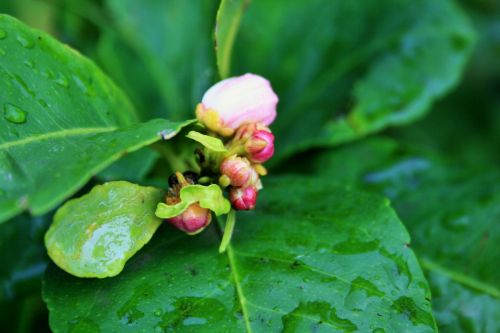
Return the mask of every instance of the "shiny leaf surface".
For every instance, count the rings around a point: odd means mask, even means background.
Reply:
[[[4,221],[22,211],[28,209],[35,214],[42,214],[50,210],[84,184],[88,179],[124,154],[161,139],[160,132],[166,137],[172,137],[184,124],[158,120],[143,124],[135,124],[137,118],[128,100],[118,88],[88,59],[44,33],[30,28],[15,19],[5,15],[0,15],[0,78],[0,107],[2,111],[0,119],[0,221]]]
[[[310,330],[328,332],[436,332],[428,298],[429,290],[412,251],[408,246],[409,236],[386,201],[379,197],[360,193],[332,185],[327,181],[302,178],[268,179],[259,202],[259,209],[245,214],[239,214],[232,241],[225,254],[218,255],[220,232],[211,227],[195,238],[184,235],[165,224],[142,251],[130,261],[120,276],[104,280],[85,280],[74,278],[52,265],[45,276],[44,297],[51,312],[50,322],[54,332],[94,332],[98,331],[141,332],[306,332]]]
[[[500,173],[496,170],[469,168],[432,151],[398,144],[396,140],[374,138],[330,152],[325,152],[317,157],[308,160],[312,169],[340,182],[384,194],[390,198],[399,215],[412,234],[412,246],[418,255],[422,266],[429,276],[434,299],[434,310],[441,332],[455,333],[460,332],[497,332],[500,328],[498,319],[500,315],[500,291],[498,284],[500,273],[496,266],[500,256],[500,230],[497,225],[500,215]]]
[[[120,273],[128,259],[132,256],[148,242],[162,221],[154,215],[154,211],[157,203],[163,200],[164,195],[163,191],[150,187],[143,187],[123,181],[118,181],[96,186],[87,194],[80,198],[71,200],[64,204],[55,214],[53,222],[45,236],[45,243],[49,256],[59,267],[72,274],[79,277],[96,277],[101,278],[114,276]]]

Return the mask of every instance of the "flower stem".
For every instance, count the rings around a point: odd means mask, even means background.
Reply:
[[[224,232],[221,243],[219,249],[219,253],[221,253],[225,252],[230,242],[234,228],[235,222],[235,210],[231,209],[227,216]]]

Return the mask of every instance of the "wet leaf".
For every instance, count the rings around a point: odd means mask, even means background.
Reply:
[[[500,218],[500,173],[495,169],[468,167],[456,159],[446,159],[445,154],[401,144],[391,139],[375,138],[346,146],[334,152],[328,151],[308,160],[312,169],[305,171],[310,175],[313,170],[340,182],[384,194],[390,198],[394,207],[412,235],[412,245],[419,257],[422,266],[429,276],[433,295],[433,308],[441,332],[497,332],[500,328],[498,319],[500,315],[500,291],[498,284],[500,273],[496,266],[500,256],[500,230],[496,225]]]
[[[220,234],[214,226],[193,239],[165,224],[146,247],[128,263],[124,271],[116,278],[101,280],[82,280],[71,276],[52,265],[45,276],[44,297],[50,310],[50,323],[54,331],[105,332],[281,332],[337,331],[348,332],[436,332],[428,300],[429,290],[412,251],[408,246],[409,236],[385,199],[332,185],[326,179],[294,178],[267,179],[266,191],[262,191],[257,210],[238,215],[232,241],[225,254],[219,255]]]
[[[64,204],[55,214],[53,222],[45,236],[45,242],[49,256],[57,265],[69,273],[79,277],[96,277],[101,278],[114,276],[120,273],[127,260],[131,257],[149,241],[162,221],[154,215],[155,206],[165,197],[163,191],[150,187],[143,187],[123,181],[118,181],[96,186],[87,194],[80,198],[71,200]]]

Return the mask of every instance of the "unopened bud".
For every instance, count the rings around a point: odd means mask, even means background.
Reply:
[[[262,163],[268,160],[273,156],[274,152],[274,138],[273,134],[269,131],[259,130],[254,132],[250,138],[246,141],[245,146],[245,150],[250,161],[254,163]]]
[[[254,186],[249,186],[244,188],[240,187],[234,187],[230,189],[229,195],[231,203],[234,209],[239,210],[251,210],[255,207],[258,193]]]
[[[167,219],[168,222],[173,225],[177,228],[189,234],[195,234],[201,231],[210,224],[211,220],[211,213],[209,209],[203,208],[197,203],[190,205],[183,213],[173,218]]]
[[[245,158],[243,158],[233,155],[223,160],[220,167],[220,171],[222,175],[228,177],[222,177],[221,180],[225,180],[226,184],[228,178],[230,182],[229,184],[233,186],[238,187],[250,185],[256,182],[258,178],[257,172],[253,169],[249,161]]]

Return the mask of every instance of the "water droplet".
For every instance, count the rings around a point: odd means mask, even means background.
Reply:
[[[154,311],[154,316],[159,317],[162,315],[162,311],[159,309],[158,309]]]
[[[0,30],[0,40],[5,39],[7,36],[7,32],[1,29]]]
[[[27,119],[27,112],[23,110],[16,106],[8,103],[4,105],[4,118],[8,121],[12,123],[19,124],[25,123]]]
[[[84,81],[82,78],[76,75],[73,75],[73,79],[76,84],[81,90],[84,93],[89,96],[94,96],[95,94],[95,92],[92,86]]]
[[[17,35],[17,39],[21,46],[25,48],[30,49],[34,47],[34,43],[33,40],[32,40],[26,36],[19,34]]]
[[[68,80],[63,74],[59,73],[58,77],[55,80],[56,84],[57,84],[65,88],[68,88],[69,84]]]
[[[40,99],[39,98],[38,102],[41,106],[47,108],[48,106],[48,105],[44,100]]]
[[[51,70],[47,70],[49,71],[43,71],[41,72],[42,76],[46,77],[47,78],[53,79],[55,76],[54,72]]]
[[[34,69],[35,66],[33,62],[29,60],[25,60],[27,61],[24,61],[24,65],[31,69]]]
[[[26,83],[20,76],[16,75],[12,75],[11,78],[13,82],[26,97],[31,98],[35,96],[35,94],[29,87]]]

